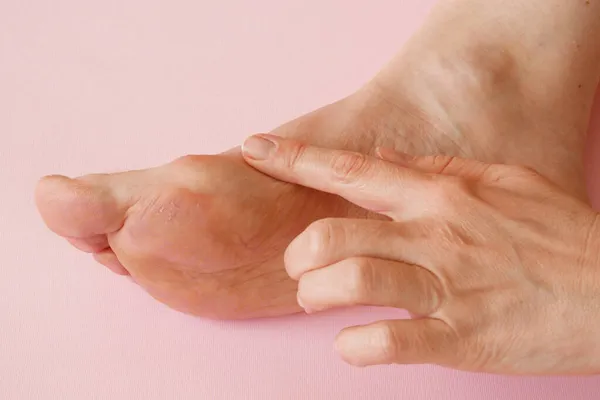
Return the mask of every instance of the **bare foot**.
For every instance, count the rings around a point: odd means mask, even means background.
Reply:
[[[92,253],[97,260],[117,273],[128,274],[153,297],[180,311],[204,317],[232,319],[282,315],[299,311],[296,301],[296,284],[287,277],[282,264],[282,254],[288,243],[312,221],[329,216],[367,217],[366,212],[352,207],[343,200],[273,180],[255,171],[244,163],[237,149],[215,156],[187,156],[161,167],[108,175],[92,175],[74,179],[52,175],[42,179],[36,191],[37,205],[44,220],[51,230],[67,239],[80,250]],[[406,51],[369,84],[349,97],[291,122],[275,130],[275,134],[309,141],[322,146],[350,149],[367,153],[381,145],[416,154],[445,153],[477,158],[487,162],[506,162],[529,165],[570,191],[584,196],[581,150],[589,110],[577,103],[570,113],[564,106],[559,116],[553,112],[554,98],[532,102],[528,92],[522,88],[519,65],[511,55],[501,50],[481,53],[474,47],[458,59],[433,51],[412,50],[409,43]],[[549,134],[559,130],[569,133],[561,136]]]

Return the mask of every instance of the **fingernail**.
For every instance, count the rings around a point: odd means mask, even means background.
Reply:
[[[415,157],[406,153],[399,152],[389,148],[377,148],[376,151],[377,156],[382,159],[387,161],[404,164],[409,163],[415,159]]]
[[[264,137],[255,135],[250,137],[243,143],[242,148],[242,152],[247,156],[255,160],[265,160],[269,158],[274,152],[276,148],[276,144],[272,141]]]

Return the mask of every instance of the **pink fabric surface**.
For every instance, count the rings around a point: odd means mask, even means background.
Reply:
[[[600,378],[512,378],[454,372],[434,367],[384,367],[357,370],[343,364],[333,352],[332,339],[341,327],[395,315],[387,310],[340,311],[322,315],[244,322],[210,322],[178,314],[156,303],[126,279],[116,277],[48,232],[35,211],[31,195],[37,178],[47,173],[78,175],[89,172],[140,168],[162,163],[185,153],[215,153],[237,144],[249,133],[268,130],[280,123],[348,93],[375,73],[418,25],[433,1],[257,0],[184,1],[136,0],[76,1],[4,0],[0,2],[0,271],[0,400],[48,399],[75,400],[92,399],[143,400],[164,399],[446,399],[450,400],[499,399],[600,399]],[[599,206],[600,186],[589,180]],[[600,165],[590,156],[590,170],[600,171]],[[596,136],[590,144],[600,151],[600,140]],[[593,122],[600,131],[600,117]]]

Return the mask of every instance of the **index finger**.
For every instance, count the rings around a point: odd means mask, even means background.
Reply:
[[[405,211],[406,201],[410,197],[412,202],[419,202],[419,193],[431,177],[413,170],[407,169],[377,158],[354,152],[326,149],[304,144],[300,142],[271,135],[256,135],[247,139],[242,148],[245,160],[256,169],[279,180],[286,181],[340,196],[365,209],[384,214]]]

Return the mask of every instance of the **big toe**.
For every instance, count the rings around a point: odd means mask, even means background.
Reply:
[[[114,232],[122,226],[128,206],[118,196],[118,188],[109,175],[91,175],[83,178],[72,179],[62,176],[49,176],[41,179],[37,186],[35,196],[36,203],[43,220],[51,230],[60,235],[69,238],[87,238]]]

